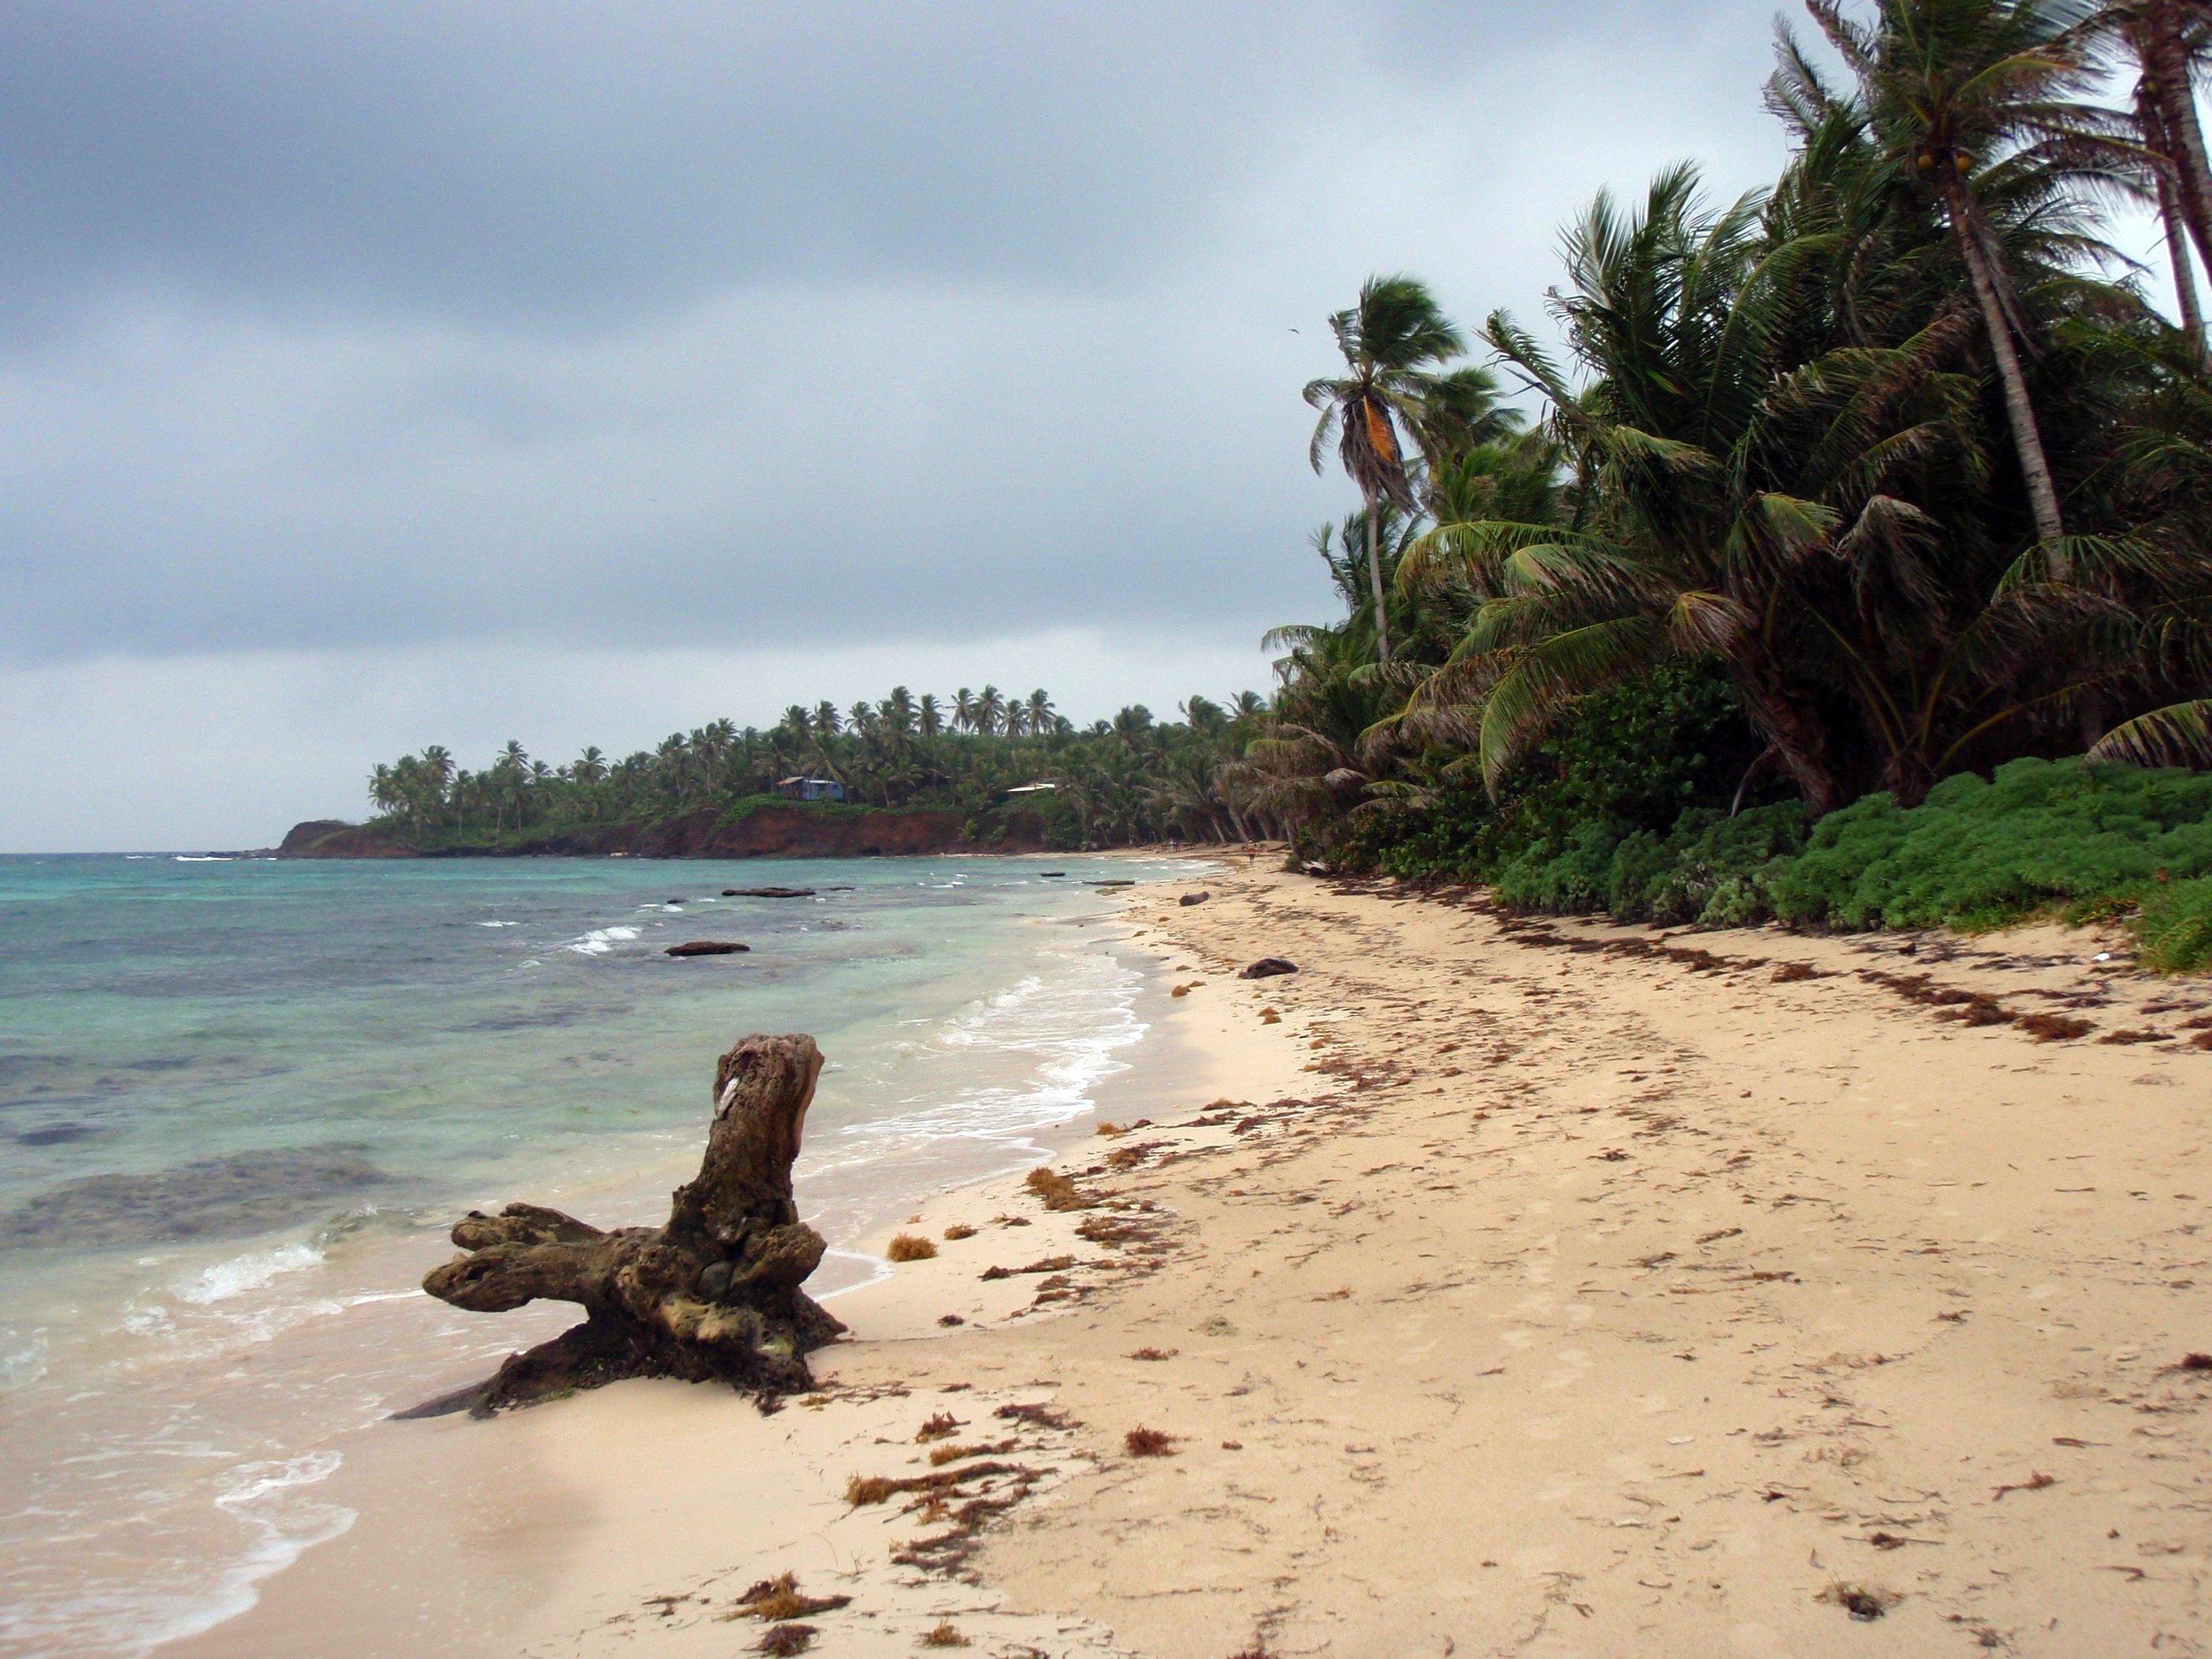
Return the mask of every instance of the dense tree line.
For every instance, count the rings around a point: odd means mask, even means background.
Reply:
[[[532,758],[514,741],[482,770],[464,769],[440,746],[374,769],[371,798],[384,818],[424,842],[493,842],[528,832],[660,820],[709,807],[729,811],[774,797],[778,782],[796,775],[837,781],[848,804],[883,808],[934,806],[981,818],[1019,806],[1064,846],[1101,846],[1172,840],[1223,841],[1280,833],[1280,820],[1263,811],[1255,815],[1224,787],[1224,770],[1258,734],[1265,703],[1249,691],[1224,705],[1195,695],[1182,706],[1181,720],[1162,723],[1140,704],[1080,729],[1059,714],[1045,690],[1012,699],[988,684],[977,693],[963,688],[949,702],[898,686],[880,702],[791,707],[766,731],[720,720],[616,761],[593,748],[561,766]],[[1051,790],[1009,794],[1045,782]]]
[[[1911,808],[1942,778],[2042,755],[2197,766],[2212,761],[2212,405],[2197,270],[2212,252],[2212,198],[2193,88],[2212,52],[2212,6],[2197,0],[1811,0],[1809,35],[1784,27],[1765,101],[1791,138],[1790,163],[1773,187],[1717,204],[1688,165],[1666,169],[1632,205],[1604,193],[1565,230],[1564,278],[1547,300],[1561,349],[1496,311],[1471,343],[1412,277],[1376,277],[1333,323],[1346,368],[1305,392],[1322,413],[1312,460],[1340,462],[1364,504],[1317,538],[1346,603],[1334,624],[1278,630],[1285,655],[1267,733],[1230,768],[1307,843],[1343,854],[1491,875],[1537,840],[1559,854],[1586,819],[1664,836],[1687,807],[1737,815],[1781,801],[1805,824],[1878,791]],[[2172,323],[2106,237],[2115,204],[2160,214],[2179,281]],[[1531,420],[1504,404],[1508,386],[1537,407]]]

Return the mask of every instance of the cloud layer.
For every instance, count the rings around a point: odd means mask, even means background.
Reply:
[[[1322,318],[1376,269],[1417,270],[1471,323],[1495,304],[1537,313],[1559,222],[1607,181],[1631,188],[1678,156],[1703,158],[1721,195],[1770,174],[1782,146],[1757,106],[1770,8],[1738,0],[1216,6],[566,4],[0,3],[0,760],[37,751],[65,775],[0,825],[0,846],[68,845],[114,773],[53,757],[100,748],[109,690],[127,683],[169,733],[274,662],[343,664],[349,684],[439,672],[447,693],[407,738],[367,720],[318,736],[355,778],[395,742],[487,743],[532,723],[494,678],[514,661],[631,660],[657,698],[615,702],[586,739],[619,749],[709,718],[773,719],[789,652],[925,684],[904,663],[959,659],[1002,683],[1045,641],[1109,713],[1105,666],[1173,659],[1259,684],[1258,633],[1327,603],[1306,532],[1346,504],[1341,483],[1306,473],[1299,385],[1330,365]],[[331,806],[291,749],[239,726],[238,755]],[[108,818],[134,844],[184,836],[173,799]],[[691,690],[659,674],[672,652],[723,665]],[[266,839],[241,808],[225,840]]]

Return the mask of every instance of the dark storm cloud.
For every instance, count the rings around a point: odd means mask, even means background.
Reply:
[[[143,281],[325,306],[397,304],[492,319],[592,319],[762,276],[1108,277],[1206,205],[1303,97],[1293,11],[1110,6],[652,3],[301,4],[61,0],[0,14],[0,229],[8,298],[33,317],[88,289]]]
[[[838,276],[1109,281],[1277,156],[1285,131],[1334,107],[1387,123],[1389,103],[1547,35],[1601,49],[1609,28],[1692,10],[1757,15],[1756,8],[1630,3],[1176,4],[902,3],[733,4],[727,0],[392,0],[385,4],[151,0],[13,0],[0,8],[0,293],[31,319],[112,285],[146,283],[323,307],[390,303],[491,319],[590,319],[757,279]]]
[[[0,0],[0,659],[48,664],[112,654],[317,649],[487,639],[710,645],[983,638],[1081,625],[1240,643],[1326,600],[1304,536],[1344,495],[1304,472],[1300,383],[1329,362],[1321,319],[1375,268],[1420,269],[1470,320],[1500,301],[1534,311],[1559,221],[1605,179],[1630,184],[1684,153],[1715,159],[1729,191],[1755,177],[1775,147],[1755,107],[1768,7],[1748,1],[1238,5],[463,3]]]

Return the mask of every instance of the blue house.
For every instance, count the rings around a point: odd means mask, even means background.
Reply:
[[[817,801],[843,802],[845,796],[843,786],[836,780],[795,776],[778,781],[775,787],[778,793],[790,799],[810,802]]]

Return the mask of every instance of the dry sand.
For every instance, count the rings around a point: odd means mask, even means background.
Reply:
[[[2204,1582],[2212,1544],[2212,1375],[2177,1366],[2212,1343],[2212,988],[2140,978],[2088,935],[2047,931],[1979,941],[1813,939],[1507,922],[1466,905],[1344,889],[1242,866],[1193,879],[1215,896],[1188,908],[1157,886],[1132,899],[1131,927],[1186,993],[1170,1024],[1188,1074],[1132,1105],[1156,1121],[1060,1161],[1093,1208],[1055,1211],[1012,1183],[946,1194],[908,1226],[940,1252],[834,1304],[860,1339],[817,1357],[825,1390],[767,1417],[724,1391],[629,1383],[499,1421],[398,1425],[345,1476],[362,1522],[270,1584],[260,1608],[171,1654],[734,1656],[761,1638],[738,1600],[752,1582],[793,1571],[806,1595],[853,1599],[807,1619],[818,1654],[915,1654],[940,1623],[980,1654],[1657,1656],[2192,1655],[2212,1650]],[[999,1472],[848,1506],[852,1476],[917,1480],[994,1464]],[[1291,957],[1301,973],[1253,984],[1232,971],[1263,953]],[[1124,1437],[1141,1426],[1170,1437],[1166,1455],[1133,1456]]]

